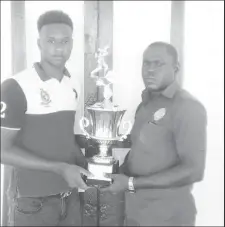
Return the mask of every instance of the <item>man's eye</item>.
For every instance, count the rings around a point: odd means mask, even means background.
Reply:
[[[70,41],[67,40],[62,41],[63,44],[66,44]]]
[[[165,65],[165,63],[161,62],[158,64],[158,67],[161,67]]]
[[[161,64],[161,62],[159,61],[155,61],[154,64],[156,67],[160,66]]]
[[[49,40],[46,42],[53,44],[56,42],[53,40]]]
[[[164,62],[157,61],[156,63],[155,61],[155,67],[162,67],[164,64]]]

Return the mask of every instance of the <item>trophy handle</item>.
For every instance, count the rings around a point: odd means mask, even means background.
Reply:
[[[89,125],[89,121],[86,117],[82,117],[80,120],[79,125],[80,123],[80,127],[84,134],[88,139],[91,138],[89,134],[85,129],[85,127],[88,127]]]
[[[131,130],[132,129],[132,125],[131,121],[124,121],[122,125],[123,128],[125,128],[125,125],[129,125],[127,127],[126,133],[121,136],[120,135],[119,141],[122,141],[127,138],[127,136]]]

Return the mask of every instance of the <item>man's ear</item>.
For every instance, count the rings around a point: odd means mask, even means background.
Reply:
[[[178,61],[177,64],[175,66],[175,73],[177,73],[179,71],[180,67],[180,63]]]
[[[41,49],[40,40],[40,38],[38,38],[37,41],[38,48]]]
[[[73,47],[74,41],[72,37],[71,44],[71,49],[73,49]]]

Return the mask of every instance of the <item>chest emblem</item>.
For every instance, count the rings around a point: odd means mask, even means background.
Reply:
[[[161,108],[155,112],[153,118],[154,122],[156,122],[163,118],[164,117],[166,113],[166,109],[165,108]]]
[[[50,102],[51,102],[50,96],[45,90],[41,89],[40,90],[40,94],[42,103],[41,101],[41,103],[42,105],[48,107]]]

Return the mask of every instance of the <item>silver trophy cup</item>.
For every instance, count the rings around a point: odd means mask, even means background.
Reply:
[[[92,177],[88,177],[85,182],[89,185],[109,185],[113,180],[104,176],[105,173],[113,173],[117,172],[119,165],[118,161],[112,156],[112,151],[111,147],[116,141],[125,139],[130,131],[132,126],[130,121],[124,122],[122,126],[125,127],[127,124],[127,130],[124,135],[120,135],[119,131],[123,115],[127,110],[120,110],[117,106],[113,104],[111,100],[113,92],[112,91],[111,86],[113,83],[113,72],[109,68],[106,62],[105,63],[105,58],[108,54],[108,45],[102,49],[98,49],[98,52],[96,53],[97,63],[97,67],[91,72],[91,76],[96,82],[96,86],[102,87],[104,88],[103,92],[104,100],[103,102],[98,102],[91,106],[86,108],[86,109],[89,114],[89,119],[83,116],[80,122],[80,127],[87,138],[94,140],[97,144],[99,153],[88,160],[88,170],[95,175]]]
[[[89,185],[108,185],[112,183],[112,179],[105,177],[104,173],[117,173],[119,166],[119,162],[112,155],[112,151],[111,147],[117,140],[121,141],[126,138],[132,127],[131,122],[125,120],[122,125],[124,129],[127,124],[127,129],[125,134],[121,135],[119,133],[121,122],[124,114],[127,110],[122,110],[108,109],[97,107],[88,107],[87,110],[91,119],[84,117],[80,120],[80,126],[83,132],[88,139],[94,140],[97,144],[99,153],[88,160],[88,170],[95,176],[86,178],[86,183]]]

